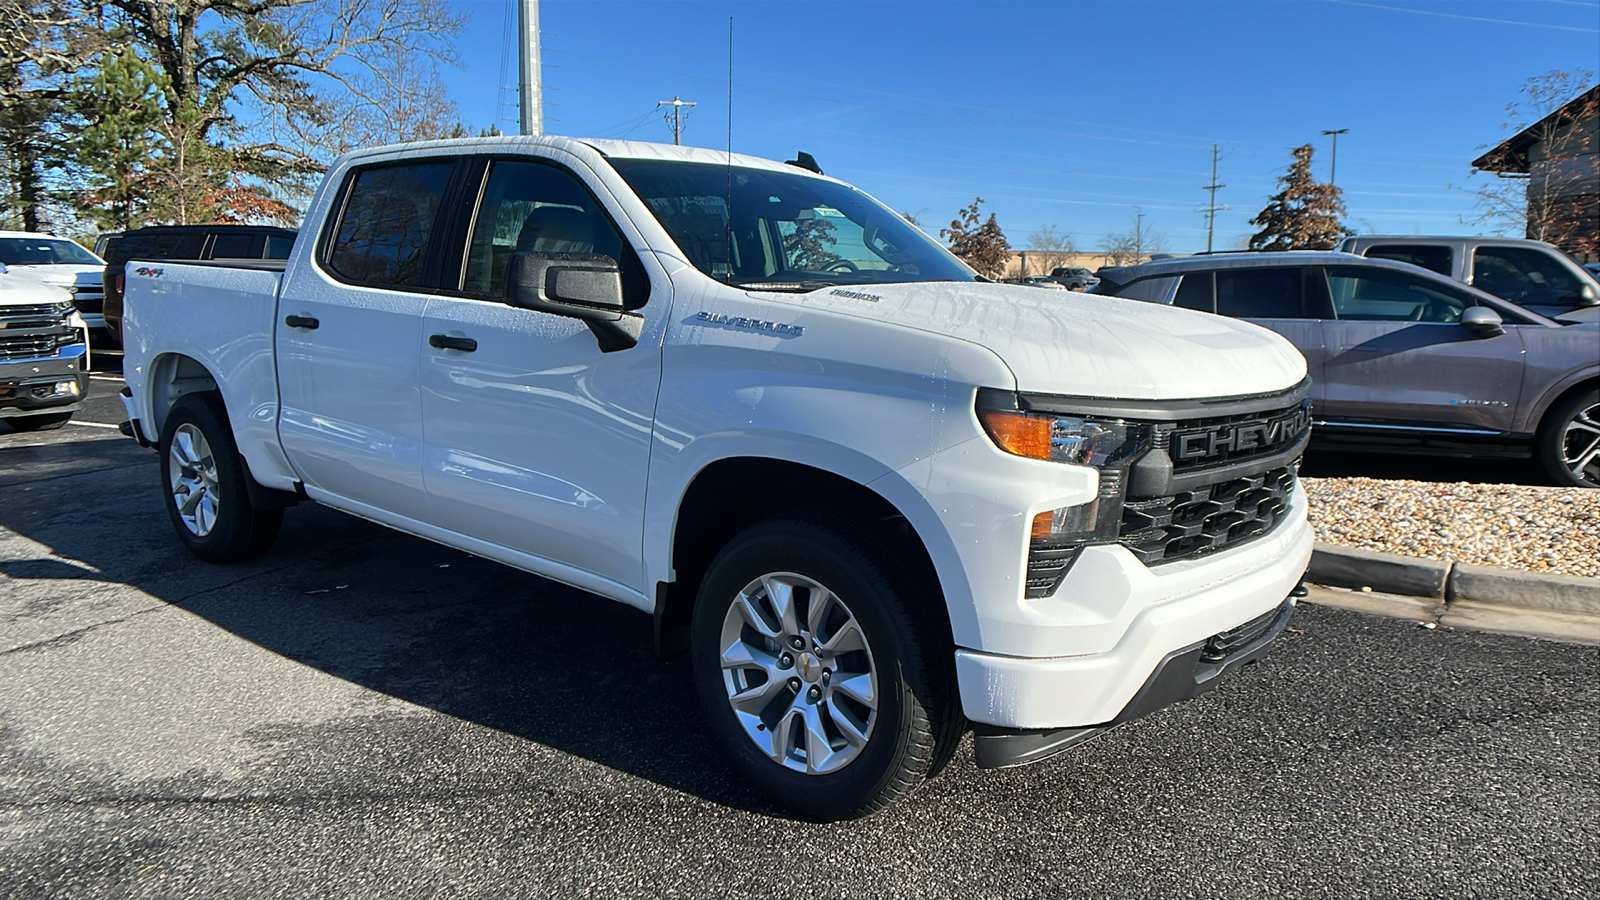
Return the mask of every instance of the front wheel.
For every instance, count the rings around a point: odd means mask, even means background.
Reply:
[[[160,439],[161,469],[166,510],[180,540],[198,557],[215,563],[237,562],[258,556],[271,546],[282,524],[282,509],[257,509],[250,501],[245,474],[221,400],[215,393],[197,393],[180,398],[167,416]]]
[[[714,560],[702,583],[692,621],[691,650],[695,680],[711,731],[745,776],[784,805],[822,821],[850,818],[873,813],[906,796],[947,758],[959,736],[960,719],[939,661],[926,658],[923,651],[942,652],[920,636],[905,596],[871,541],[847,526],[822,520],[784,519],[756,525],[736,537]]]
[[[1539,434],[1537,452],[1548,474],[1562,485],[1580,487],[1600,488],[1600,389],[1580,392],[1560,402],[1548,412]]]

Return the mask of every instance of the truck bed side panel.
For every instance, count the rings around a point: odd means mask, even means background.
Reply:
[[[134,397],[145,438],[156,441],[173,397],[185,390],[178,383],[182,373],[174,361],[181,356],[195,360],[215,381],[223,397],[237,444],[256,480],[268,487],[291,489],[296,479],[281,449],[276,430],[279,402],[273,345],[280,273],[269,269],[186,264],[164,261],[128,263],[124,322],[125,376]]]

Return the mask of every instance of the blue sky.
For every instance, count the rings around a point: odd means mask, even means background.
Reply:
[[[1125,2],[619,2],[543,0],[540,5],[547,133],[671,141],[655,103],[676,95],[694,102],[683,142],[720,149],[728,143],[728,32],[733,17],[733,150],[782,160],[809,150],[828,173],[852,182],[898,210],[914,213],[931,233],[978,195],[1018,249],[1042,225],[1070,233],[1080,249],[1095,250],[1108,234],[1131,230],[1137,210],[1171,252],[1204,249],[1203,208],[1214,140],[1221,148],[1217,248],[1235,247],[1253,231],[1246,222],[1263,207],[1297,144],[1314,142],[1318,178],[1328,178],[1329,142],[1322,129],[1347,128],[1337,147],[1337,184],[1346,191],[1350,225],[1363,233],[1476,233],[1469,162],[1503,135],[1506,108],[1527,78],[1555,69],[1600,69],[1600,4],[1591,0],[1456,0],[1297,0]],[[516,132],[515,0],[470,0],[451,4],[470,18],[459,49],[466,65],[444,74],[465,123]]]

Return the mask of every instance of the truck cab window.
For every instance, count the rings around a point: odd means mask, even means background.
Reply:
[[[1370,258],[1393,260],[1418,266],[1449,277],[1453,277],[1453,251],[1449,246],[1388,244],[1372,246],[1363,254]]]
[[[1551,256],[1521,247],[1486,246],[1477,248],[1474,254],[1474,271],[1472,284],[1482,290],[1518,304],[1546,304],[1579,303],[1583,302],[1582,285],[1577,276],[1565,269]]]
[[[641,307],[648,296],[648,284],[635,254],[586,188],[573,175],[554,166],[529,162],[497,161],[492,164],[472,232],[461,288],[467,295],[500,301],[505,295],[505,277],[512,255],[520,252],[590,254],[610,257],[618,262],[623,272],[624,292],[629,308]]]
[[[424,287],[424,265],[439,209],[455,163],[447,160],[369,168],[358,172],[352,180],[341,217],[328,250],[326,264],[338,277],[361,284],[383,286]]]

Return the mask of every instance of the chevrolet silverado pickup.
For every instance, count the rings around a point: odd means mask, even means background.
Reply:
[[[89,358],[88,329],[68,290],[19,275],[0,263],[0,419],[14,431],[54,430],[66,424],[82,403],[89,385]]]
[[[1041,760],[1142,714],[1211,689],[1222,675],[1261,656],[1289,619],[1313,543],[1296,468],[1309,434],[1307,364],[1288,341],[1249,323],[1125,300],[989,283],[885,206],[819,170],[805,153],[791,164],[682,146],[545,137],[455,140],[357,152],[338,159],[315,196],[290,257],[280,265],[130,261],[123,328],[129,432],[160,452],[163,497],[178,538],[200,558],[225,563],[265,552],[293,503],[307,499],[650,612],[661,654],[687,652],[710,731],[741,772],[781,802],[821,820],[866,815],[905,796],[949,759],[965,729],[975,730],[977,765],[998,768]]]

